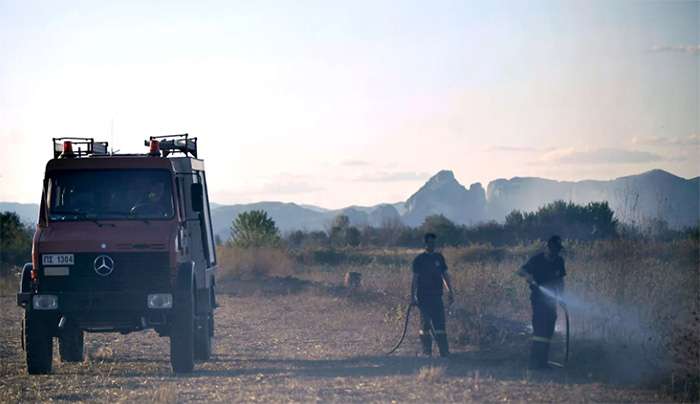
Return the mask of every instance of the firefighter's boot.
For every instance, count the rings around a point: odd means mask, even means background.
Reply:
[[[529,368],[535,370],[540,370],[549,369],[548,358],[549,348],[550,344],[548,340],[544,342],[545,338],[534,337],[532,343],[531,351],[530,355]]]
[[[438,346],[440,352],[440,356],[443,357],[448,357],[449,355],[449,346],[447,336],[445,332],[443,331],[436,331],[435,336],[436,342]]]
[[[429,332],[423,332],[422,329],[419,335],[422,347],[423,353],[424,355],[428,356],[432,356],[432,338]]]

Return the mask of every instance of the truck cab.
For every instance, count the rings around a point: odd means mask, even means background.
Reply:
[[[147,142],[148,154],[116,154],[107,152],[108,144],[84,138],[54,138],[54,157],[46,165],[38,224],[33,238],[32,261],[24,266],[17,302],[25,310],[22,330],[28,373],[33,374],[51,373],[54,338],[57,338],[61,361],[82,361],[84,357],[84,333],[89,332],[113,332],[128,333],[152,328],[161,336],[170,338],[170,358],[173,371],[179,373],[192,372],[196,360],[206,361],[210,358],[214,328],[216,258],[207,191],[204,162],[197,158],[197,139],[186,134],[166,137],[151,137]]]

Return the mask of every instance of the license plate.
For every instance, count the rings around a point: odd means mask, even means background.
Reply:
[[[74,265],[74,254],[42,254],[42,265]]]

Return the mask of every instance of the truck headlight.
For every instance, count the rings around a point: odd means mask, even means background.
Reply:
[[[56,295],[33,295],[32,305],[33,309],[38,310],[56,310],[58,307],[58,299]]]
[[[172,294],[166,293],[162,293],[158,294],[149,294],[147,297],[147,302],[148,308],[153,309],[168,309],[172,308],[173,299],[172,298]]]

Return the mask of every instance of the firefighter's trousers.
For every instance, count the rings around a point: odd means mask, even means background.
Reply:
[[[529,366],[535,369],[548,367],[548,360],[550,343],[554,333],[557,314],[556,302],[551,299],[539,297],[531,299],[533,315],[532,316],[532,322],[533,330],[532,343]]]
[[[420,312],[421,327],[419,331],[419,335],[423,349],[423,353],[428,356],[432,355],[432,340],[431,333],[434,336],[440,352],[440,356],[445,357],[449,356],[449,349],[445,325],[445,313],[442,295],[430,295],[426,296],[419,296],[418,305]]]

